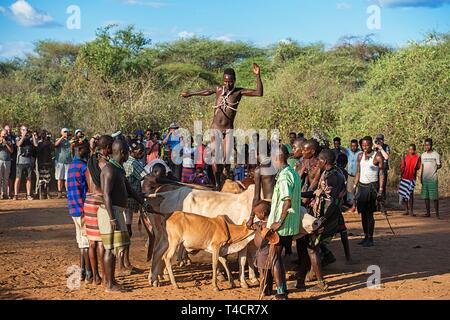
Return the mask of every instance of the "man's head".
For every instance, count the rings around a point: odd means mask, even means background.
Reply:
[[[295,159],[299,159],[302,158],[303,154],[303,145],[305,141],[305,139],[303,138],[299,138],[295,140],[293,146],[293,156]]]
[[[297,138],[301,138],[305,139],[305,137],[304,133],[298,133],[297,136]]]
[[[368,136],[367,136],[363,138],[361,142],[362,149],[366,154],[370,154],[372,152],[373,148],[373,141],[372,137]]]
[[[357,152],[358,150],[359,144],[357,140],[355,139],[351,141],[351,143],[350,148],[352,152]]]
[[[275,149],[274,152],[274,156],[275,158],[274,163],[274,167],[278,170],[282,168],[287,165],[287,161],[289,157],[289,153],[287,148],[283,145],[280,145],[279,148]]]
[[[64,138],[68,138],[69,133],[69,129],[68,128],[65,128],[61,129],[61,136]]]
[[[415,144],[411,144],[408,149],[408,151],[410,155],[414,155],[415,154],[417,149]]]
[[[112,154],[112,145],[115,139],[108,135],[104,135],[100,137],[97,142],[97,148],[99,149],[101,154],[105,156],[108,156]]]
[[[135,136],[137,140],[142,141],[144,137],[144,132],[142,130],[138,130],[135,132]]]
[[[89,155],[90,151],[89,147],[89,143],[85,140],[77,140],[74,144],[74,151],[78,158],[83,159],[87,159]]]
[[[11,134],[11,127],[9,125],[5,125],[4,130],[6,130],[8,136],[9,135]]]
[[[432,151],[433,147],[433,140],[430,138],[429,138],[425,140],[425,151],[428,152]]]
[[[128,160],[129,156],[129,147],[127,143],[125,141],[121,140],[115,140],[112,145],[112,158],[118,162],[122,164],[126,162]]]
[[[138,141],[132,141],[130,147],[130,152],[132,157],[136,159],[142,159],[144,156],[145,152],[145,148],[143,144]]]
[[[341,138],[337,137],[336,138],[335,137],[333,141],[334,143],[334,148],[336,149],[340,149],[341,145]]]
[[[224,75],[223,79],[224,83],[224,87],[229,91],[233,90],[235,86],[236,78],[236,74],[234,70],[235,69],[229,68],[224,71]]]
[[[23,126],[20,127],[20,133],[22,136],[27,134],[28,132],[28,127],[23,125]]]
[[[384,144],[385,138],[383,134],[380,134],[376,136],[375,140],[375,144],[383,146]]]
[[[145,133],[145,136],[147,140],[151,140],[152,136],[152,134],[153,134],[151,129],[147,129]]]
[[[254,211],[257,218],[262,221],[266,221],[270,214],[271,209],[271,205],[269,202],[262,200],[255,204]]]
[[[328,169],[334,166],[336,161],[336,157],[335,153],[331,150],[330,149],[326,149],[322,151],[319,156],[319,166],[321,170]]]
[[[348,163],[348,159],[347,155],[341,152],[340,152],[336,159],[336,166],[342,169],[345,169],[347,167]]]
[[[158,163],[154,165],[152,169],[152,175],[157,178],[165,177],[167,174],[165,166],[162,164]]]
[[[84,137],[84,131],[83,133],[82,129],[76,129],[75,133],[74,133],[76,138],[80,139]]]
[[[317,150],[319,149],[319,145],[317,141],[313,139],[304,141],[302,150],[303,156],[306,159],[310,159],[316,156],[317,154]]]
[[[289,140],[291,145],[293,145],[295,140],[297,139],[297,134],[295,132],[291,132],[289,135]]]

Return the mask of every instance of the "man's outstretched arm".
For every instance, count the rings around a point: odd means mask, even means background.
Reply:
[[[208,96],[212,95],[216,93],[217,89],[207,89],[197,92],[191,92],[193,93],[186,91],[182,92],[181,95],[184,98],[188,98],[194,96]]]
[[[264,95],[264,91],[263,84],[261,78],[261,72],[260,67],[256,64],[254,62],[253,67],[253,73],[255,74],[256,78],[256,86],[257,86],[256,90],[252,89],[242,89],[241,93],[243,96],[254,97],[261,97]]]

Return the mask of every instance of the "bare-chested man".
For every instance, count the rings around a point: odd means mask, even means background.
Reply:
[[[128,206],[128,196],[134,199],[143,206],[147,207],[142,196],[138,194],[130,185],[125,175],[125,171],[123,165],[128,159],[129,155],[129,149],[127,143],[121,140],[115,140],[112,146],[112,156],[108,163],[102,169],[100,177],[104,200],[104,205],[99,208],[98,212],[99,226],[104,246],[106,250],[104,259],[106,272],[106,282],[107,292],[111,292],[120,291],[120,287],[115,283],[115,263],[117,255],[123,254],[130,241],[128,230],[126,225],[124,212]],[[123,264],[123,259],[119,259],[119,267],[122,271],[127,269]]]
[[[255,211],[256,205],[262,201],[265,201],[269,203],[272,201],[276,179],[277,170],[273,167],[270,155],[268,156],[260,156],[259,159],[260,164],[254,171],[255,190],[253,202],[253,210],[249,219],[247,223],[247,228],[251,229],[254,223]]]
[[[253,64],[253,73],[255,74],[257,87],[256,89],[247,89],[235,87],[236,79],[236,75],[234,69],[226,69],[224,72],[224,83],[222,87],[217,87],[193,93],[189,92],[180,93],[182,97],[187,98],[194,96],[205,96],[216,95],[216,102],[214,108],[215,112],[211,129],[217,129],[222,135],[222,146],[224,158],[228,160],[227,153],[234,151],[231,147],[233,139],[234,122],[237,112],[239,104],[243,96],[252,97],[263,97],[263,85],[260,74],[260,68],[257,64]],[[217,190],[220,190],[222,183],[222,176],[224,167],[221,160],[216,159],[213,164],[213,169],[215,180],[215,186]],[[211,140],[211,144],[215,144],[216,138],[214,135]],[[217,149],[216,154],[217,157]]]
[[[313,139],[304,142],[302,148],[303,160],[296,166],[296,170],[303,182],[302,192],[312,191],[316,190],[321,175],[321,171],[319,166],[319,162],[318,153],[319,145],[317,141]]]

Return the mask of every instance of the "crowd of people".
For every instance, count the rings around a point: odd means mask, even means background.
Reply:
[[[67,197],[70,216],[74,221],[80,254],[83,279],[97,284],[104,283],[109,291],[118,291],[114,276],[117,256],[121,273],[129,274],[132,269],[129,253],[133,214],[146,207],[140,186],[145,177],[150,176],[191,184],[214,185],[215,174],[204,159],[205,145],[185,144],[177,133],[178,125],[172,124],[161,140],[158,132],[137,130],[133,136],[125,136],[121,133],[87,138],[81,129],[76,129],[72,138],[69,128],[63,128],[55,141],[47,131],[31,132],[23,125],[17,138],[7,124],[0,132],[0,176],[1,198],[17,200],[21,179],[25,176],[27,199],[32,200],[32,172],[36,177],[36,190],[40,199],[49,198],[49,186],[53,171],[59,198]],[[365,237],[359,244],[365,247],[374,246],[375,212],[379,210],[386,215],[386,189],[389,166],[390,148],[382,134],[373,139],[369,135],[360,140],[351,140],[349,148],[343,148],[340,138],[335,138],[331,147],[328,142],[305,138],[303,134],[290,133],[288,142],[267,157],[258,156],[257,164],[238,164],[235,160],[227,171],[227,178],[237,181],[249,180],[256,185],[254,209],[247,227],[261,230],[268,228],[276,232],[279,238],[271,262],[271,278],[276,282],[278,295],[283,297],[287,291],[282,252],[289,254],[293,238],[299,231],[298,215],[288,213],[299,212],[301,207],[308,208],[315,217],[320,217],[323,226],[320,235],[310,235],[297,240],[297,253],[301,260],[297,288],[303,288],[308,271],[312,268],[319,282],[315,290],[326,290],[321,267],[336,260],[326,245],[333,236],[340,234],[347,261],[352,261],[345,222],[342,213],[344,207],[360,214]],[[439,154],[433,150],[433,140],[427,139],[424,144],[425,152],[420,156],[415,145],[410,145],[408,152],[402,159],[399,193],[401,203],[405,206],[405,214],[414,216],[414,194],[417,178],[422,183],[422,196],[426,203],[427,217],[431,217],[431,201],[434,204],[436,214],[439,218],[439,203],[437,171],[441,168]],[[270,235],[265,234],[258,253],[266,258],[257,265],[267,269],[269,241]],[[174,162],[170,154],[181,144],[183,159]],[[252,148],[247,146],[246,160]],[[254,225],[255,215],[261,220]],[[62,194],[65,187],[68,195]]]
[[[304,134],[291,133],[287,145],[268,143],[268,153],[259,152],[260,141],[258,135],[244,148],[245,164],[237,162],[238,149],[232,149],[234,123],[239,103],[243,97],[262,97],[264,92],[259,65],[253,64],[252,68],[256,78],[256,89],[235,88],[236,75],[233,69],[224,70],[224,86],[195,92],[182,92],[182,98],[216,95],[212,128],[218,131],[222,139],[212,136],[210,142],[216,142],[233,155],[231,163],[218,161],[207,161],[206,145],[200,141],[184,140],[174,122],[161,139],[158,132],[137,130],[132,136],[126,136],[120,132],[110,135],[96,135],[88,139],[82,129],[77,129],[72,137],[69,128],[63,128],[55,141],[47,131],[31,131],[23,125],[16,137],[8,125],[0,132],[0,182],[1,198],[18,200],[22,177],[26,179],[26,199],[33,200],[32,180],[35,175],[36,192],[40,199],[50,198],[49,188],[53,173],[57,184],[58,198],[67,197],[69,213],[75,225],[77,243],[80,250],[81,280],[99,285],[103,283],[108,292],[121,291],[115,279],[116,259],[121,274],[130,274],[133,269],[129,256],[132,233],[133,215],[138,212],[152,212],[153,208],[145,200],[141,189],[144,179],[158,183],[200,184],[219,192],[226,178],[255,185],[253,207],[247,227],[256,231],[255,243],[258,248],[256,259],[266,295],[272,295],[272,286],[275,281],[277,299],[287,299],[286,271],[283,257],[292,253],[292,244],[295,239],[298,258],[297,289],[304,290],[309,271],[318,279],[318,285],[308,289],[315,291],[327,290],[322,271],[322,267],[337,260],[326,245],[339,233],[348,264],[353,263],[343,211],[346,207],[361,215],[364,237],[359,244],[366,248],[374,247],[375,213],[378,209],[386,216],[387,183],[391,150],[383,135],[352,140],[348,148],[343,148],[341,138],[335,138],[331,147],[328,141],[315,138],[306,139]],[[425,152],[419,157],[415,144],[410,146],[407,154],[402,158],[399,197],[405,208],[405,214],[414,216],[414,190],[418,179],[422,185],[422,196],[426,203],[427,217],[431,217],[431,201],[439,219],[438,171],[441,167],[439,154],[433,150],[433,140],[425,139]],[[300,237],[300,219],[307,214],[318,221],[320,229]]]

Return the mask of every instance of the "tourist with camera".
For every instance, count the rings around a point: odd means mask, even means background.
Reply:
[[[22,176],[25,174],[26,178],[26,184],[27,200],[33,200],[31,192],[31,182],[32,174],[34,167],[34,160],[33,154],[34,148],[37,148],[38,144],[38,138],[36,132],[31,133],[25,125],[20,128],[20,136],[16,138],[17,152],[16,172],[16,176],[14,188],[14,195],[13,200],[18,200],[18,195]]]
[[[0,194],[0,200],[6,200],[8,197],[7,191],[8,193],[9,178],[11,167],[11,156],[14,150],[13,146],[10,141],[7,140],[7,131],[3,129],[0,132]]]
[[[70,130],[67,128],[63,128],[61,131],[61,137],[55,141],[55,178],[57,181],[58,195],[58,199],[64,198],[63,197],[62,191],[64,184],[67,192],[67,177],[69,166],[72,160],[71,150],[71,146],[69,136]]]

